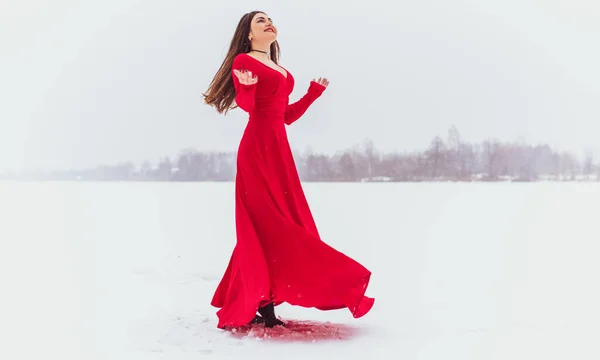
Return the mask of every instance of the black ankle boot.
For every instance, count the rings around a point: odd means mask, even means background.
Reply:
[[[249,325],[260,324],[264,323],[264,319],[259,315],[257,315],[253,318],[254,319],[250,321]]]
[[[284,326],[286,325],[283,322],[276,318],[274,310],[274,305],[273,303],[269,303],[269,304],[265,306],[258,309],[258,311],[264,320],[265,326],[265,327],[270,328],[271,328],[277,325]]]

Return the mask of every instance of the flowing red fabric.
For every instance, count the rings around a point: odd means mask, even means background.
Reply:
[[[218,308],[219,328],[244,326],[255,317],[258,308],[272,302],[276,305],[286,302],[293,305],[324,310],[348,308],[356,319],[364,315],[373,307],[374,299],[364,295],[372,273],[359,263],[333,248],[321,240],[302,188],[289,144],[285,127],[300,118],[326,88],[313,80],[306,94],[295,103],[289,105],[289,98],[294,86],[294,79],[288,70],[286,75],[245,53],[234,58],[233,69],[248,70],[258,77],[258,83],[251,85],[240,84],[236,75],[232,73],[236,91],[236,104],[250,115],[238,150],[235,190],[236,244],[225,272],[215,292],[211,304]]]

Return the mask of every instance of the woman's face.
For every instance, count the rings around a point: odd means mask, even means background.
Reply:
[[[266,14],[262,13],[257,13],[252,20],[250,30],[249,39],[257,43],[271,43],[275,41],[277,37],[277,28],[273,24],[271,19]]]

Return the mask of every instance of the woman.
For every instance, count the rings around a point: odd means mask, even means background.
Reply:
[[[237,327],[252,323],[264,323],[265,328],[285,324],[275,316],[274,306],[283,303],[326,310],[348,308],[355,318],[363,316],[373,307],[374,299],[364,296],[371,275],[370,271],[352,259],[332,248],[321,240],[303,191],[288,141],[285,127],[299,119],[328,86],[328,80],[323,78],[311,81],[306,94],[292,105],[287,102],[295,84],[291,73],[278,64],[279,50],[276,27],[264,12],[254,11],[244,15],[239,22],[226,57],[204,96],[207,104],[214,106],[220,114],[238,106],[249,114],[249,120],[238,148],[235,193],[237,242],[224,275],[210,304],[218,308],[219,328]]]

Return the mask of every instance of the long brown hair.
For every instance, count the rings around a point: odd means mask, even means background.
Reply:
[[[238,23],[236,30],[231,41],[229,50],[222,64],[210,84],[206,92],[203,94],[205,103],[216,108],[217,112],[222,114],[226,114],[228,110],[238,107],[234,103],[236,94],[232,77],[232,68],[233,62],[236,56],[242,53],[248,53],[251,49],[251,45],[248,37],[251,27],[251,21],[257,13],[264,13],[261,11],[252,11],[242,16]],[[271,60],[277,64],[279,58],[280,50],[278,42],[274,41],[270,47]]]

